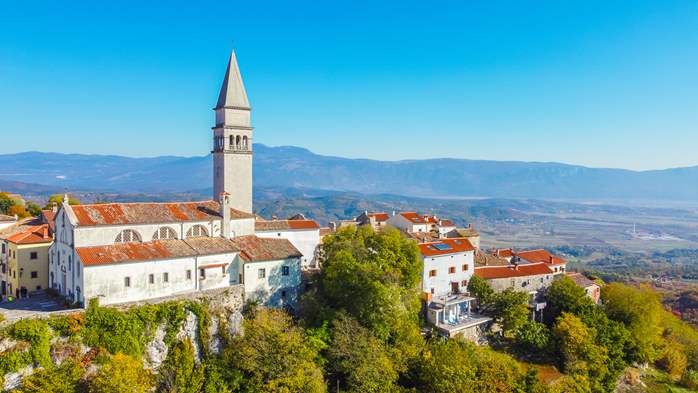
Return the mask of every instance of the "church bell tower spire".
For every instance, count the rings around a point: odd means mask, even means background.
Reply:
[[[225,76],[223,81],[215,109],[215,124],[213,128],[213,200],[219,201],[221,193],[229,193],[230,207],[246,212],[252,212],[252,137],[253,129],[250,125],[250,119],[251,109],[244,86],[234,50],[232,50],[230,56]]]

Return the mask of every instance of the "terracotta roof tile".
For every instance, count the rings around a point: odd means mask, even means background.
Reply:
[[[476,252],[474,260],[476,266],[508,266],[510,262],[506,259],[493,255],[489,253],[481,252]]]
[[[129,203],[113,203],[70,206],[74,213],[80,226],[116,225],[131,224],[150,224],[193,221],[202,221],[214,219],[220,219],[220,204],[215,201],[202,201],[198,202],[169,202],[165,203],[155,202]],[[254,218],[251,214],[231,209],[231,219]]]
[[[48,224],[51,231],[51,233],[55,232],[55,218],[56,214],[57,213],[52,210],[42,210],[41,214],[41,218],[42,222]]]
[[[382,212],[380,213],[369,213],[368,216],[375,219],[376,222],[384,222],[388,220],[389,218],[389,214],[387,213]]]
[[[426,222],[425,217],[421,216],[415,212],[401,212],[400,215],[409,221],[415,224],[425,224]]]
[[[434,256],[445,255],[476,250],[466,238],[450,238],[448,239],[442,239],[438,241],[425,243],[421,243],[418,245],[423,256]]]
[[[246,261],[250,262],[278,260],[296,257],[301,257],[302,255],[287,239],[271,238],[262,238],[252,235],[238,237],[230,240],[240,250],[240,256]]]
[[[154,260],[159,260],[181,258],[197,255],[197,252],[192,248],[183,240],[163,240],[140,243],[126,243],[103,246],[87,247],[77,247],[76,251],[85,266],[90,266],[120,263],[140,262]]]
[[[553,265],[557,265],[566,264],[565,260],[552,254],[544,249],[537,249],[539,250],[534,250],[518,252],[515,255],[519,257],[530,262],[542,262]]]
[[[533,263],[529,264],[519,264],[516,268],[512,265],[508,266],[478,267],[475,268],[474,273],[477,276],[484,279],[495,279],[517,277],[542,275],[553,274],[553,271],[544,263]]]
[[[48,243],[53,241],[53,239],[49,232],[48,224],[39,225],[30,227],[6,237],[6,241],[17,244],[27,244]]]
[[[255,222],[255,231],[274,231],[295,230],[318,229],[320,228],[319,224],[312,220],[273,220],[269,221],[263,220],[259,220]]]

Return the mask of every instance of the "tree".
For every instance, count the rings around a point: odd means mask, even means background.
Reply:
[[[671,378],[678,380],[682,377],[687,366],[687,359],[684,347],[676,341],[671,340],[667,340],[661,356],[657,361],[657,365],[668,373]]]
[[[509,337],[515,334],[515,331],[524,325],[529,319],[528,301],[530,296],[528,293],[515,291],[511,289],[507,289],[491,296],[490,304],[487,308],[490,310],[489,314],[494,317],[495,321],[500,324],[505,335]]]
[[[492,298],[494,294],[494,290],[490,286],[485,279],[475,275],[474,274],[468,284],[468,290],[478,301],[481,307],[485,307],[491,303]]]
[[[390,350],[379,340],[372,336],[369,330],[363,327],[354,319],[346,315],[340,315],[339,319],[334,320],[332,326],[332,342],[328,349],[328,369],[339,387],[345,388],[350,392],[390,392],[394,390],[398,375],[390,356]]]
[[[580,316],[584,314],[590,313],[597,307],[590,298],[586,296],[585,290],[577,285],[573,280],[566,276],[563,276],[559,279],[554,281],[546,291],[545,295],[546,301],[546,306],[544,314],[544,318],[547,325],[550,327],[563,312],[568,312]]]
[[[186,339],[175,344],[170,350],[165,361],[159,370],[158,381],[158,392],[186,393],[200,393],[204,384],[205,370],[203,365],[197,365],[195,362],[195,356],[193,347],[190,340]]]
[[[416,244],[402,236],[397,230],[389,228],[377,233],[367,226],[356,229],[348,227],[324,239],[323,247],[323,269],[318,277],[316,290],[306,295],[301,308],[305,322],[312,326],[319,326],[325,321],[331,321],[340,313],[346,313],[368,329],[378,339],[391,348],[394,364],[398,370],[405,370],[409,359],[416,357],[424,343],[420,335],[418,315],[421,305],[418,288],[421,271],[421,261]]]
[[[636,288],[619,283],[612,283],[603,287],[602,298],[604,309],[609,318],[624,324],[630,333],[631,343],[630,354],[633,361],[654,362],[661,355],[661,335],[662,329],[660,325],[663,310],[657,294],[648,287]]]
[[[514,359],[507,355],[495,352],[487,348],[476,346],[470,342],[458,340],[436,340],[431,342],[418,361],[415,372],[415,380],[417,391],[437,393],[466,392],[528,392],[536,390],[537,379],[529,376]]]
[[[515,335],[515,344],[522,353],[526,353],[534,355],[542,355],[548,348],[550,341],[551,335],[546,325],[538,322],[529,320],[516,330]]]
[[[40,369],[22,380],[21,387],[13,392],[20,393],[72,393],[85,390],[83,385],[82,387],[81,378],[84,372],[75,361],[70,360],[66,360],[59,366]]]
[[[244,335],[235,337],[225,351],[224,356],[227,366],[237,370],[242,374],[241,388],[242,392],[267,392],[271,391],[294,392],[325,392],[326,388],[321,369],[314,363],[318,353],[312,347],[306,344],[304,332],[294,325],[290,317],[281,310],[261,309],[256,311],[253,319],[248,319],[243,323]]]
[[[151,373],[143,368],[141,361],[135,358],[119,353],[108,359],[102,366],[98,373],[92,380],[90,384],[90,393],[144,393],[152,391],[154,383],[154,379]]]
[[[48,209],[52,208],[53,203],[55,203],[60,206],[63,202],[64,196],[63,194],[54,194],[50,196],[48,201],[44,209]],[[69,202],[68,200],[69,205],[80,205],[81,203],[79,199],[69,196]]]
[[[20,219],[25,218],[30,216],[30,214],[26,209],[25,207],[20,205],[15,204],[11,206],[10,206],[6,214],[12,216],[16,215]]]
[[[0,192],[0,214],[8,214],[10,207],[14,206],[15,205],[15,201],[10,198],[8,194],[4,192]]]
[[[28,211],[31,216],[37,217],[42,214],[41,213],[41,207],[35,203],[33,202],[28,202],[26,206],[27,211]]]

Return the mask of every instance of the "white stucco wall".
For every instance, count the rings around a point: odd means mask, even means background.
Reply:
[[[407,232],[428,232],[428,224],[415,224],[405,218],[401,214],[397,214],[388,219],[387,224]]]
[[[300,262],[298,258],[290,258],[288,259],[271,261],[259,262],[240,262],[240,266],[242,271],[246,299],[259,301],[267,306],[274,307],[280,307],[286,304],[293,306],[297,303],[301,281]],[[282,272],[282,266],[289,266],[289,276],[283,276]],[[265,269],[265,278],[259,278],[258,274],[259,269]],[[282,301],[282,291],[286,291],[285,301]]]
[[[459,288],[463,280],[470,281],[473,274],[474,266],[474,251],[466,251],[468,252],[439,256],[429,257],[422,257],[424,265],[422,281],[423,292],[430,293],[434,288],[434,296],[439,296],[446,295],[452,291],[451,282],[455,282],[459,283]],[[435,277],[429,277],[430,270],[436,270],[437,273]],[[449,267],[455,267],[455,273],[449,273]],[[463,271],[462,265],[467,265],[467,270]],[[462,292],[468,288],[461,288]]]
[[[257,231],[256,236],[263,238],[283,238],[289,240],[294,247],[300,251],[303,255],[301,259],[301,267],[305,268],[312,267],[316,267],[316,251],[320,243],[320,238],[319,229],[308,229],[306,230],[265,231]]]

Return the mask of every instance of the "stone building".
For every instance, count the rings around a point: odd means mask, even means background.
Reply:
[[[32,292],[44,290],[48,287],[48,271],[49,249],[54,242],[48,224],[44,224],[33,218],[13,227],[6,228],[0,236],[0,269],[2,277],[0,284],[0,291],[3,296],[26,297]]]

